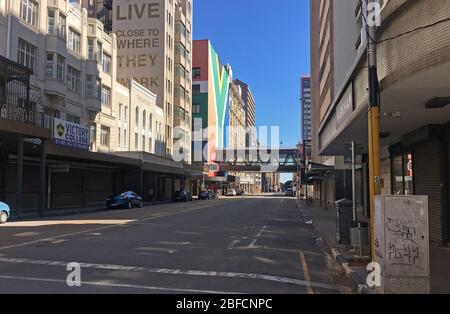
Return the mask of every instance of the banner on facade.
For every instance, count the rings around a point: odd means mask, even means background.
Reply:
[[[89,150],[90,138],[90,133],[89,128],[83,127],[74,123],[54,118],[53,131],[53,139],[55,144],[68,147],[86,150]]]

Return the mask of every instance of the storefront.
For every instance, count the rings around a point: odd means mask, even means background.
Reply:
[[[390,147],[390,165],[391,193],[394,195],[424,195],[428,196],[430,241],[435,245],[447,245],[449,241],[450,203],[450,145],[449,136],[450,122],[446,125],[431,125],[423,127],[403,136],[402,142]]]

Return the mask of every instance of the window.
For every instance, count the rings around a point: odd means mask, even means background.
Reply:
[[[80,34],[79,34],[75,31],[72,29],[69,30],[69,35],[68,48],[74,52],[78,54],[80,54]]]
[[[21,19],[25,21],[29,24],[35,27],[39,26],[38,25],[38,3],[34,1],[30,0],[21,0],[20,9],[20,15]]]
[[[47,77],[53,78],[54,70],[54,55],[53,53],[49,53],[47,54],[46,69],[46,73]]]
[[[88,39],[88,59],[91,60],[96,60],[96,58],[94,48],[94,40],[92,39]]]
[[[193,79],[200,79],[201,75],[201,69],[199,67],[195,67],[194,69],[193,67]]]
[[[192,90],[193,95],[196,95],[200,94],[200,85],[193,85]]]
[[[18,56],[18,63],[31,69],[35,72],[35,65],[37,48],[25,41],[21,39],[19,39]]]
[[[139,125],[139,107],[136,107],[135,112],[135,124],[137,128]]]
[[[145,129],[146,127],[146,123],[147,119],[146,110],[144,110],[143,113],[142,124],[142,128]]]
[[[90,97],[95,97],[93,98],[101,99],[102,90],[102,86],[100,78],[94,75],[88,74],[86,76],[86,82],[87,96]]]
[[[413,181],[414,177],[413,170],[413,154],[410,152],[400,152],[394,153],[391,159],[392,167],[391,165],[392,177],[392,193],[395,195],[414,195],[414,186]]]
[[[105,126],[101,126],[100,142],[101,146],[109,147],[110,141],[110,128]]]
[[[67,85],[70,90],[74,92],[78,92],[79,91],[80,79],[80,71],[69,65],[67,68]]]
[[[95,90],[95,84],[94,75],[90,74],[87,74],[86,77],[86,92],[88,97],[94,97],[95,95],[94,88]]]
[[[119,120],[122,120],[122,104],[119,104]]]
[[[149,131],[152,132],[153,118],[152,114],[150,114],[149,119]]]
[[[110,107],[111,105],[111,89],[105,86],[102,86],[101,98],[101,102],[103,106]]]
[[[108,74],[111,73],[111,56],[105,53],[103,55],[103,71]]]
[[[102,60],[103,52],[102,43],[97,41],[97,52],[96,50],[97,56],[97,62],[100,64],[102,64]]]
[[[62,14],[59,11],[58,24],[58,36],[65,40],[66,40],[67,36],[66,27],[67,26],[66,21],[66,17]]]
[[[128,106],[125,106],[124,115],[124,122],[127,123],[128,121]]]
[[[145,151],[146,151],[146,139],[144,135],[142,137],[142,150]]]
[[[123,140],[124,144],[125,149],[127,146],[127,131],[128,130],[124,129],[124,142]]]
[[[76,124],[80,125],[80,117],[75,116],[70,114],[66,114],[66,121]]]
[[[201,108],[200,104],[196,103],[194,103],[192,109],[193,114],[200,114],[201,112]]]
[[[59,55],[57,55],[57,74],[56,78],[60,80],[64,80],[65,64],[65,58]]]
[[[138,133],[135,133],[135,151],[138,151],[139,149],[139,138]]]
[[[121,147],[121,128],[118,128],[118,147]]]
[[[54,34],[55,32],[55,11],[53,10],[49,10],[48,13],[48,30],[47,30],[49,34]]]

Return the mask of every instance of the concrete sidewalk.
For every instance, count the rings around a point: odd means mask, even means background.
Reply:
[[[350,279],[351,279],[355,289],[357,289],[359,293],[367,294],[374,293],[366,284],[367,273],[366,269],[366,265],[370,262],[370,258],[367,256],[369,252],[364,252],[362,257],[356,254],[359,254],[352,250],[351,246],[337,243],[336,236],[336,209],[331,209],[325,210],[320,207],[319,204],[309,200],[308,203],[308,205],[304,199],[298,201],[298,205],[306,221],[312,224],[314,228],[326,245],[326,248],[337,262],[342,266],[343,270]]]
[[[313,226],[322,238],[335,259],[339,262],[360,292],[367,293],[372,292],[365,284],[367,273],[364,266],[370,261],[366,258],[360,258],[356,256],[354,251],[352,251],[350,246],[336,243],[336,209],[324,210],[316,203],[306,205],[305,200],[301,200],[297,203],[306,220],[312,221]],[[430,246],[430,261],[431,283],[431,293],[436,294],[450,294],[450,249]],[[369,255],[368,251],[365,255]]]

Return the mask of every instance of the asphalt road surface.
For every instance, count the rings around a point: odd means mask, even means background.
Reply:
[[[41,220],[12,222],[0,226],[0,293],[187,293],[243,293],[262,294],[351,293],[347,281],[329,256],[319,249],[312,226],[306,224],[293,199],[280,197],[246,197],[153,206],[140,209],[108,211]],[[68,276],[71,283],[81,278],[81,287],[67,285]],[[68,263],[78,263],[80,270],[79,277],[76,268],[68,268]]]

